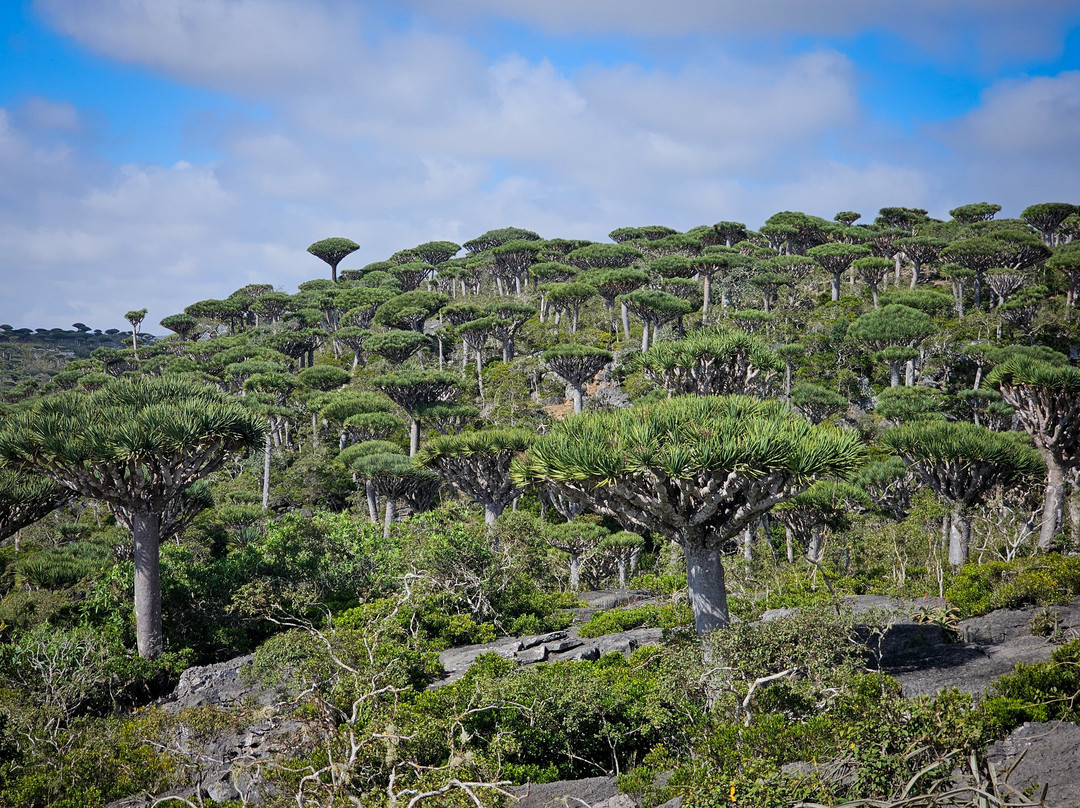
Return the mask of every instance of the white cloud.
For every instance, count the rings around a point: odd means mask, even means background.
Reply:
[[[506,53],[490,59],[458,38],[425,30],[383,30],[365,16],[372,8],[329,0],[203,0],[178,4],[172,0],[37,0],[56,27],[107,58],[137,64],[182,81],[256,99],[268,110],[258,121],[234,118],[215,125],[215,163],[116,166],[96,157],[87,111],[42,98],[0,115],[0,270],[10,291],[0,320],[33,327],[84,323],[123,328],[122,312],[147,306],[151,324],[199,299],[224,296],[250,281],[289,287],[326,273],[325,265],[303,252],[309,242],[331,235],[349,236],[363,245],[346,263],[356,267],[429,239],[467,240],[490,228],[515,224],[552,236],[602,238],[616,226],[655,223],[681,228],[732,218],[755,227],[776,210],[798,209],[828,217],[840,209],[861,209],[869,220],[884,205],[947,208],[960,202],[1069,198],[1079,169],[1066,167],[1078,141],[1078,75],[1000,84],[966,118],[924,133],[925,147],[883,132],[859,104],[857,66],[835,51],[735,58],[716,51],[678,71],[589,64],[570,74],[547,60]],[[854,31],[881,18],[883,4],[770,2],[756,6],[672,0],[663,6],[630,0],[614,5],[552,2],[514,4],[515,15],[560,30],[583,30],[606,19],[624,30],[681,31]],[[979,6],[996,26],[1011,13],[997,0]],[[1028,5],[1035,18],[1061,12],[1063,4]],[[488,0],[468,0],[467,13],[493,8]],[[973,36],[993,33],[988,21]]]
[[[442,0],[410,0],[427,14],[437,15],[448,25],[458,21],[471,25],[474,17],[508,18],[539,27],[554,35],[585,33],[607,35],[618,33],[647,37],[674,37],[699,34],[737,38],[748,36],[801,35],[848,36],[872,29],[892,31],[947,61],[976,57],[988,61],[1059,55],[1063,47],[1063,23],[1080,20],[1080,11],[1072,0],[1030,0],[1022,4],[1009,0],[910,0],[901,7],[894,3],[859,0],[828,0],[819,3],[802,0],[707,0],[514,0],[458,0],[450,5]]]
[[[928,134],[948,145],[955,157],[944,192],[947,207],[982,200],[1011,204],[1005,213],[1016,216],[1026,205],[1048,201],[1080,201],[1080,165],[1074,157],[1080,150],[1080,71],[1068,71],[1055,76],[1002,81],[983,92],[980,105],[969,113],[932,130]]]
[[[336,76],[365,45],[358,35],[357,4],[316,0],[205,0],[178,3],[174,0],[98,0],[92,4],[79,0],[35,0],[34,7],[59,30],[104,56],[123,62],[142,65],[180,80],[224,90],[262,95],[319,85],[333,85]]]
[[[1080,71],[1068,71],[1055,76],[1003,81],[989,88],[983,95],[982,105],[955,124],[953,140],[956,144],[1005,154],[1039,154],[1049,161],[1056,161],[1062,154],[1076,154],[1080,144]]]

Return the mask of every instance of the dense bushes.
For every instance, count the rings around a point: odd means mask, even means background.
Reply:
[[[957,608],[964,617],[980,615],[999,608],[1015,608],[1027,605],[1049,605],[1065,602],[1080,594],[1080,557],[1063,557],[1057,553],[1038,557],[1017,559],[1009,562],[991,562],[967,565],[956,575],[946,592],[947,601]]]
[[[693,615],[688,602],[675,605],[651,605],[598,612],[579,628],[579,637],[591,638],[641,627],[656,627],[668,629],[693,625]]]
[[[999,678],[994,687],[994,694],[987,699],[986,707],[1000,731],[1004,732],[1027,721],[1077,720],[1080,716],[1080,640],[1075,640],[1054,651],[1049,662],[1031,664],[1019,663],[1013,673]]]

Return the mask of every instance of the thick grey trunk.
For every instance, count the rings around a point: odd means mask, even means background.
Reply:
[[[702,310],[703,322],[708,313],[710,304],[711,292],[711,275],[703,275],[703,295],[704,297]]]
[[[807,549],[807,560],[813,564],[818,564],[821,560],[821,555],[823,532],[821,528],[815,527],[811,532],[811,537]]]
[[[1074,475],[1070,484],[1072,489],[1068,501],[1067,510],[1071,527],[1070,534],[1070,541],[1071,549],[1075,551],[1080,543],[1080,488]]]
[[[747,525],[743,531],[743,552],[745,560],[749,562],[753,560],[753,550],[754,530],[751,525]]]
[[[581,384],[570,384],[573,403],[574,413],[579,415],[583,410],[583,392]]]
[[[1044,502],[1038,549],[1043,552],[1048,552],[1053,549],[1055,538],[1059,528],[1064,501],[1064,470],[1054,457],[1048,452],[1041,452],[1048,469],[1047,480],[1044,497]]]
[[[914,359],[907,361],[905,365],[905,386],[914,386],[915,382],[915,368]]]
[[[621,304],[621,317],[624,335],[624,339],[628,341],[630,338],[629,311],[625,304]]]
[[[130,515],[134,542],[134,564],[135,568],[134,591],[137,647],[140,657],[149,658],[158,656],[163,650],[160,574],[159,559],[160,529],[160,517],[158,513],[134,512]]]
[[[649,323],[647,320],[643,322],[643,330],[641,347],[641,351],[644,352],[649,349]]]
[[[890,369],[890,387],[896,387],[900,386],[900,376],[899,365],[896,363],[889,363]]]
[[[950,515],[949,546],[948,560],[952,567],[957,568],[966,563],[968,558],[970,531],[970,524],[959,508],[954,508]]]
[[[795,559],[795,554],[794,537],[792,532],[789,528],[785,530],[786,550],[786,557],[789,564],[793,564]]]
[[[570,556],[570,579],[569,583],[571,590],[575,591],[579,588],[580,582],[580,554],[571,551]]]
[[[370,480],[365,482],[365,490],[369,514],[369,519],[372,524],[378,524],[378,498],[373,484]]]
[[[840,288],[842,280],[842,272],[840,273],[833,273],[831,293],[831,300],[834,302],[838,301],[840,296]]]
[[[727,604],[723,565],[720,550],[697,544],[688,544],[684,546],[686,557],[689,596],[695,620],[695,626],[699,635],[704,635],[714,630],[727,627],[730,621]]]
[[[505,508],[502,504],[494,503],[487,503],[484,505],[485,511],[485,524],[489,526],[493,525]]]
[[[383,532],[383,539],[389,539],[390,528],[396,518],[396,500],[388,497],[385,504],[385,516]]]
[[[619,587],[621,589],[625,589],[627,585],[627,564],[626,553],[620,552],[617,560]]]
[[[475,358],[476,370],[479,394],[482,401],[484,399],[484,391],[482,375],[483,366],[482,353],[480,349],[477,348]]]
[[[268,428],[264,441],[263,473],[262,488],[262,508],[264,511],[268,508],[270,485],[270,476],[271,458],[272,440],[271,435],[272,429]]]
[[[418,420],[414,418],[411,422],[410,427],[410,457],[415,456],[418,451],[420,442],[420,425]]]

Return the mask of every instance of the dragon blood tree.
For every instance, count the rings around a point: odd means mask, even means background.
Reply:
[[[640,533],[654,532],[677,542],[685,550],[690,598],[699,635],[729,625],[721,547],[775,505],[807,489],[817,478],[849,476],[862,464],[865,452],[857,434],[811,423],[778,401],[764,401],[742,396],[681,396],[643,406],[587,413],[562,421],[538,440],[512,468],[511,476],[521,485],[535,484],[617,520],[625,529]]]
[[[265,428],[261,418],[242,403],[212,387],[178,376],[118,378],[91,392],[72,390],[37,400],[8,420],[0,433],[0,459],[7,464],[44,475],[77,494],[106,502],[132,529],[134,544],[136,633],[139,656],[154,657],[163,650],[159,553],[163,522],[182,505],[181,500],[191,485],[220,467],[229,456],[260,446]]]

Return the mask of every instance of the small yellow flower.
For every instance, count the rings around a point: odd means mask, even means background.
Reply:
[[[736,785],[732,783],[730,793],[730,801],[735,804],[736,801]]]

